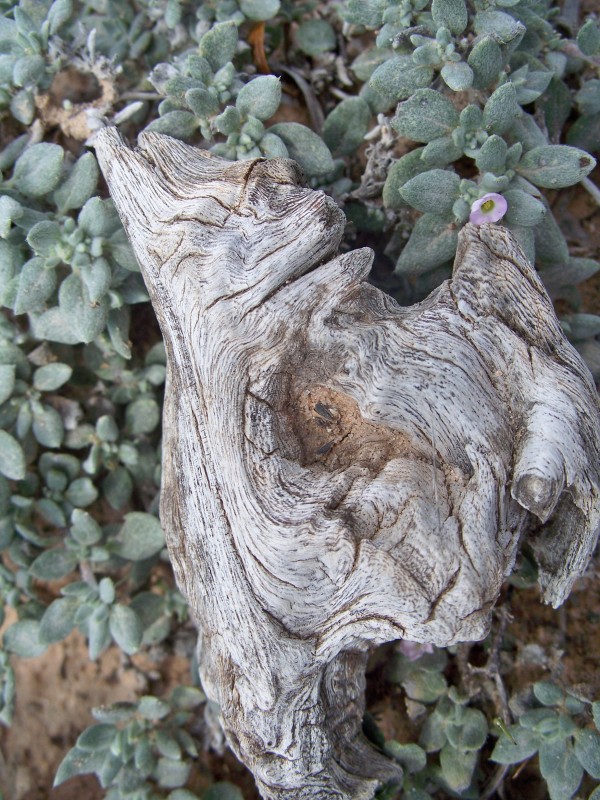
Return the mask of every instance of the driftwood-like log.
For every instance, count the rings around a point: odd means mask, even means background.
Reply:
[[[492,606],[524,540],[537,556],[543,600],[561,604],[592,555],[600,522],[599,483],[600,416],[596,391],[586,366],[564,337],[544,288],[509,231],[497,225],[462,228],[453,276],[420,304],[405,309],[366,282],[372,256],[367,248],[336,256],[344,226],[344,215],[327,195],[302,187],[298,166],[287,160],[227,162],[162,135],[142,134],[136,151],[127,147],[113,128],[100,134],[96,150],[112,195],[138,259],[164,335],[168,358],[164,421],[161,515],[178,584],[191,606],[199,632],[199,662],[204,689],[218,705],[229,745],[253,772],[264,799],[367,798],[399,769],[373,750],[361,735],[365,663],[372,646],[398,637],[442,646],[486,636]]]

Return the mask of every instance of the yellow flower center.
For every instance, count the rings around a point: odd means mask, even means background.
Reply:
[[[481,209],[484,213],[488,213],[494,209],[495,204],[493,200],[489,199],[486,201],[481,205]]]

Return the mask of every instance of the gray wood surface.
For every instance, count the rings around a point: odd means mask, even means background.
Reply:
[[[362,737],[364,670],[369,651],[379,643],[399,638],[442,645],[485,637],[493,606],[525,540],[538,559],[543,600],[558,606],[591,557],[600,524],[599,481],[600,414],[596,390],[586,366],[565,339],[544,288],[509,231],[495,224],[462,228],[453,277],[416,306],[404,308],[366,282],[373,254],[367,248],[336,256],[345,217],[330,197],[303,187],[299,168],[289,160],[228,162],[160,134],[142,133],[135,151],[124,144],[116,129],[105,129],[95,147],[110,190],[139,261],[165,340],[169,364],[164,411],[161,517],[178,583],[191,608],[198,628],[201,677],[208,696],[219,705],[222,725],[232,750],[252,769],[264,799],[371,798],[377,785],[398,773],[399,767],[375,752]]]

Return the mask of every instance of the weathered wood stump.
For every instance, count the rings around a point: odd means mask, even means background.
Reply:
[[[524,540],[538,557],[543,600],[559,606],[589,561],[600,525],[599,480],[600,419],[598,399],[588,370],[564,337],[544,288],[508,230],[496,225],[466,226],[461,233],[453,277],[415,307],[403,308],[365,281],[373,254],[365,249],[335,256],[344,228],[344,215],[326,195],[302,187],[298,166],[285,160],[230,163],[159,134],[141,134],[137,151],[127,148],[114,128],[101,133],[96,149],[112,195],[139,260],[167,345],[168,377],[165,397],[161,515],[176,575],[198,625],[201,677],[208,696],[218,703],[228,743],[253,772],[264,799],[367,798],[399,768],[373,751],[361,735],[365,663],[372,646],[398,637],[442,646],[486,636],[491,608]]]

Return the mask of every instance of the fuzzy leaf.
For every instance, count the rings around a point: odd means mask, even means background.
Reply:
[[[281,100],[281,84],[278,78],[270,76],[260,76],[244,85],[238,94],[236,101],[236,107],[239,112],[246,117],[250,115],[262,120],[268,120],[277,110]]]
[[[412,743],[402,744],[394,740],[390,740],[385,743],[385,753],[397,761],[410,773],[418,772],[424,769],[427,763],[427,759],[426,752],[419,745]]]
[[[123,466],[119,466],[108,473],[102,484],[102,491],[104,496],[111,507],[116,510],[121,510],[129,503],[133,489],[133,483],[130,475],[127,469]]]
[[[209,31],[202,36],[198,49],[198,54],[206,59],[215,73],[218,70],[232,60],[236,51],[238,39],[237,27],[234,22],[228,21],[215,24]]]
[[[39,197],[46,194],[54,189],[61,178],[63,166],[64,152],[59,145],[48,143],[38,143],[26,149],[16,162],[11,182],[20,193],[33,197]]]
[[[20,444],[10,434],[3,430],[0,430],[0,453],[2,453],[2,458],[0,458],[0,473],[11,480],[20,480],[24,478],[26,469],[24,453]]]
[[[583,776],[583,768],[575,756],[573,749],[565,739],[555,739],[542,742],[539,749],[539,760],[540,770],[547,783],[551,800],[568,800],[577,791]]]
[[[546,188],[561,188],[575,184],[592,171],[595,166],[596,162],[588,153],[577,148],[564,145],[545,145],[529,150],[522,158],[517,167],[517,172],[534,184]]]
[[[477,89],[484,89],[488,87],[497,80],[499,72],[503,69],[504,59],[499,45],[493,35],[486,35],[476,42],[468,57],[467,62],[473,71],[473,87]]]
[[[273,18],[279,12],[280,6],[280,0],[239,0],[240,9],[247,18],[260,21]]]
[[[419,275],[429,271],[441,265],[455,256],[458,234],[455,223],[434,214],[427,213],[417,220],[414,226],[409,239],[398,260],[395,272],[404,275]]]
[[[600,112],[595,114],[585,115],[576,120],[569,130],[566,139],[568,144],[582,149],[589,152],[600,152]]]
[[[444,780],[451,790],[455,792],[461,792],[467,789],[470,785],[475,768],[477,764],[478,754],[477,750],[468,752],[457,750],[448,744],[441,749],[440,758],[441,773]]]
[[[434,169],[420,174],[408,181],[400,190],[400,194],[404,200],[417,210],[437,214],[445,214],[451,211],[453,205],[459,195],[460,178],[455,173],[441,169]]]
[[[326,20],[318,19],[310,19],[301,23],[296,33],[296,42],[299,48],[308,56],[318,56],[335,49],[336,45],[336,35],[334,29]]]
[[[40,641],[45,644],[51,644],[62,640],[68,636],[75,625],[75,613],[79,605],[79,599],[71,597],[65,597],[53,601],[47,608],[40,622],[39,637]]]
[[[592,730],[585,729],[583,730],[578,730],[575,736],[575,740],[574,753],[579,762],[589,775],[596,779],[600,779],[600,734]]]
[[[448,87],[457,92],[464,91],[471,87],[474,77],[473,71],[469,65],[463,61],[446,63],[441,71],[441,76]]]
[[[101,540],[102,536],[102,529],[89,513],[79,509],[75,509],[72,513],[71,520],[71,534],[76,541],[81,544],[87,546],[95,544]]]
[[[2,404],[11,397],[15,386],[15,365],[9,364],[2,364],[0,367],[0,405]]]
[[[33,382],[34,388],[39,391],[54,391],[64,385],[70,378],[73,372],[72,367],[66,364],[57,362],[53,362],[40,367],[34,371]]]
[[[14,623],[4,632],[3,639],[3,645],[5,649],[23,658],[31,658],[36,657],[45,652],[47,645],[41,642],[39,637],[40,623],[32,618]]]
[[[159,552],[165,546],[164,535],[159,521],[153,515],[142,512],[131,512],[125,516],[125,521],[120,532],[120,540],[113,550],[123,558],[134,561],[139,561],[147,559]]]
[[[75,568],[77,564],[77,560],[74,554],[64,548],[60,547],[55,549],[47,550],[42,553],[34,560],[29,569],[30,573],[35,577],[44,580],[57,580],[72,572]]]
[[[508,726],[508,731],[511,737],[503,733],[498,740],[490,757],[491,760],[500,764],[514,764],[519,763],[529,758],[537,752],[540,744],[543,740],[540,734],[535,731],[526,729],[516,724]]]
[[[76,775],[88,773],[95,773],[101,768],[105,755],[104,751],[86,751],[75,747],[69,751],[59,766],[53,784],[55,788]]]
[[[497,89],[490,97],[486,103],[483,113],[483,122],[485,127],[489,132],[501,135],[511,126],[516,118],[521,114],[521,110],[517,100],[515,86],[511,83],[505,83]]]
[[[443,26],[449,29],[453,34],[458,35],[464,31],[468,22],[468,17],[467,6],[465,0],[433,0],[431,10],[433,20],[438,27]]]
[[[129,655],[136,653],[140,646],[143,634],[143,629],[140,618],[132,608],[121,604],[117,604],[111,608],[109,620],[109,629],[113,638],[122,650]]]
[[[52,294],[56,287],[56,275],[53,269],[45,269],[43,259],[36,257],[26,262],[23,266],[20,274],[15,298],[13,304],[13,310],[16,315],[41,309]]]
[[[388,101],[392,103],[409,98],[418,90],[427,86],[431,83],[433,76],[433,68],[427,64],[416,64],[410,55],[393,56],[375,69],[369,81],[369,86]]]
[[[288,123],[279,123],[269,128],[269,132],[276,135],[282,139],[288,150],[290,157],[298,162],[308,176],[320,176],[325,175],[333,171],[334,165],[330,152],[327,146],[319,136],[308,128],[298,123],[292,122]]]
[[[429,89],[420,89],[404,102],[399,104],[391,124],[397,132],[401,135],[419,142],[430,142],[435,139],[449,134],[459,123],[459,115],[451,101],[436,91]]]
[[[577,35],[577,43],[582,53],[588,56],[594,56],[600,54],[600,27],[597,21],[593,19],[588,19],[582,26]]]
[[[524,227],[532,227],[537,225],[547,213],[546,206],[541,202],[529,194],[519,189],[512,189],[505,192],[504,196],[508,203],[508,207],[505,219],[507,223],[517,225]]]
[[[495,37],[497,41],[501,44],[510,46],[511,51],[515,49],[525,34],[526,28],[522,23],[517,21],[510,15],[504,12],[494,10],[492,11],[480,11],[475,15],[474,24],[475,32],[479,35],[489,34]]]
[[[326,118],[323,128],[323,139],[333,153],[341,155],[350,155],[359,147],[368,131],[371,118],[371,111],[366,101],[358,97],[343,99]]]
[[[421,158],[424,148],[422,147],[409,152],[393,163],[389,170],[383,189],[383,202],[385,207],[395,209],[405,207],[408,205],[401,194],[401,188],[411,179],[417,175],[427,171],[429,167]]]
[[[504,171],[508,149],[505,141],[500,137],[496,135],[491,135],[483,144],[475,158],[477,166],[481,172],[485,172],[490,171],[499,173]]]
[[[94,154],[88,152],[80,157],[71,170],[67,178],[54,192],[54,200],[61,213],[74,209],[81,208],[88,199],[93,195],[97,185],[99,174],[97,163]]]
[[[187,111],[181,110],[173,110],[154,120],[144,130],[160,133],[184,140],[191,137],[198,127],[199,123],[195,115]]]

